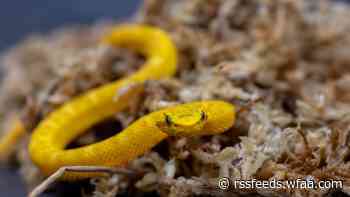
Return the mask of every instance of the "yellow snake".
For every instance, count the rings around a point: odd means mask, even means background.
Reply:
[[[223,132],[232,126],[235,120],[235,110],[232,104],[222,101],[201,101],[189,103],[167,108],[145,115],[114,136],[97,143],[73,149],[64,149],[68,144],[90,127],[103,120],[126,108],[131,97],[135,96],[136,92],[126,90],[134,84],[142,83],[147,80],[157,80],[173,76],[176,71],[177,57],[177,51],[168,34],[157,28],[144,25],[122,25],[114,29],[104,39],[105,43],[127,48],[137,51],[146,57],[146,62],[137,72],[127,77],[89,91],[66,103],[42,120],[32,134],[29,146],[29,153],[34,163],[48,176],[63,166],[124,166],[130,161],[143,154],[169,135],[184,136],[210,135]],[[89,173],[69,172],[64,175],[63,179],[71,180],[95,176],[97,174]]]

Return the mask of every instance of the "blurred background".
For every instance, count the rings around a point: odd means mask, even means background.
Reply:
[[[0,33],[0,51],[14,44],[24,36],[30,33],[35,33],[40,32],[44,33],[64,25],[81,24],[89,24],[102,19],[115,19],[119,20],[132,15],[140,4],[141,0],[129,0],[125,1],[111,0],[104,0],[100,1],[92,0],[62,0],[58,1],[36,0],[28,0],[24,1],[20,0],[3,0],[0,9],[0,23],[2,27]]]
[[[104,19],[111,20],[122,20],[134,14],[140,4],[141,0],[128,0],[124,1],[112,0],[104,0],[100,1],[92,0],[62,0],[58,1],[36,0],[3,0],[0,9],[0,22],[1,26],[0,37],[0,52],[1,52],[12,46],[29,34],[36,33],[46,33],[66,25],[81,24],[90,24]],[[0,168],[0,197],[21,197],[25,196],[26,192],[25,188],[20,178],[16,169]],[[78,185],[63,186],[58,186],[66,189],[63,194],[53,191],[49,194],[43,196],[78,196],[77,189],[83,182]]]

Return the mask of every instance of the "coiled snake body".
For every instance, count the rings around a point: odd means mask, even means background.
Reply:
[[[64,166],[123,166],[129,161],[146,152],[169,135],[193,136],[198,135],[210,135],[223,132],[233,125],[235,116],[234,106],[223,101],[201,101],[179,105],[151,113],[137,120],[118,134],[100,142],[78,148],[65,150],[65,148],[71,141],[93,125],[122,110],[128,105],[128,100],[134,95],[133,91],[127,92],[120,96],[116,96],[118,91],[133,84],[141,83],[147,80],[156,80],[173,76],[176,71],[177,53],[174,45],[166,33],[156,28],[143,25],[126,25],[115,28],[104,40],[106,43],[128,48],[137,51],[146,56],[146,62],[137,72],[128,77],[89,91],[68,102],[53,112],[37,126],[32,135],[29,147],[29,152],[33,161],[47,176]],[[71,180],[95,176],[95,173],[68,172],[62,177],[67,180]]]

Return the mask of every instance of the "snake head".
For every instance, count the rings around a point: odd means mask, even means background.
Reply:
[[[191,111],[181,112],[168,112],[164,113],[164,117],[162,121],[157,122],[157,125],[160,130],[166,133],[171,136],[191,136],[196,135],[201,132],[202,129],[207,119],[207,115],[204,111],[200,110],[189,110]]]

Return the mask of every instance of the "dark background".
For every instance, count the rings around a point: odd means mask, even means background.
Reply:
[[[12,46],[29,34],[34,33],[45,33],[65,25],[82,24],[90,24],[103,19],[108,19],[121,20],[130,16],[137,10],[140,0],[55,0],[2,0],[0,8],[0,52]],[[0,197],[22,197],[26,195],[25,187],[22,183],[18,173],[16,169],[0,168]],[[73,197],[78,192],[77,189],[82,183],[78,183],[80,185],[62,186],[68,189],[65,194],[70,193]],[[62,194],[55,194],[55,190],[50,193],[43,196],[62,196]]]
[[[0,13],[0,51],[12,45],[29,33],[43,32],[44,33],[58,27],[71,24],[89,24],[102,19],[119,19],[124,18],[134,13],[141,0],[61,0],[56,0],[52,1],[48,0],[1,0]]]

